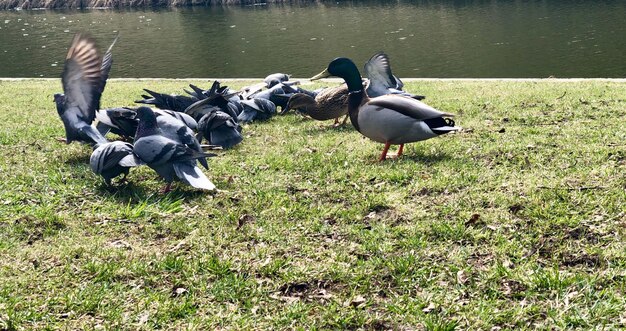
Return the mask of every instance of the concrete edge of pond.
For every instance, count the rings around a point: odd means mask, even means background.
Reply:
[[[425,81],[494,81],[533,82],[541,82],[545,81],[554,82],[582,82],[587,81],[626,82],[626,78],[401,78],[404,82]],[[182,81],[201,80],[212,81],[216,80],[225,82],[232,81],[262,81],[264,78],[110,78],[109,81]],[[6,78],[0,77],[0,81],[25,81],[29,80],[38,81],[58,80],[61,78]],[[343,80],[339,78],[327,78],[319,80],[322,82],[340,82]],[[308,78],[291,78],[292,81],[302,81],[305,83],[311,83]]]

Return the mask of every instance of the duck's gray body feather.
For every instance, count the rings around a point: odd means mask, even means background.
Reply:
[[[381,143],[402,144],[429,139],[443,133],[459,130],[461,128],[447,125],[433,127],[429,123],[443,117],[452,117],[452,114],[441,112],[431,107],[420,101],[406,96],[396,95],[386,95],[384,96],[368,99],[359,107],[357,120],[359,131],[368,138]]]

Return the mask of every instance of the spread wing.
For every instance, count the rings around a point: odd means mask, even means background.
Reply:
[[[106,85],[106,82],[109,76],[109,73],[111,69],[112,63],[112,55],[111,51],[113,47],[117,41],[119,37],[119,34],[117,34],[113,41],[107,50],[102,60],[101,69],[101,81],[99,90],[101,94],[103,92]]]
[[[395,79],[392,73],[388,57],[385,53],[380,52],[373,55],[364,66],[364,70],[366,75],[370,81],[371,86],[376,89],[385,88],[397,88],[398,84]]]
[[[390,94],[370,99],[367,103],[367,105],[390,109],[402,114],[418,120],[423,120],[445,116],[451,117],[455,115],[452,114],[441,112],[429,106],[422,102],[407,96]]]
[[[91,124],[95,117],[95,110],[99,108],[100,97],[102,92],[99,87],[102,83],[102,77],[101,70],[102,62],[94,41],[92,38],[77,33],[74,38],[68,52],[62,77],[62,82],[65,95],[67,108],[78,108],[80,117],[87,123]]]

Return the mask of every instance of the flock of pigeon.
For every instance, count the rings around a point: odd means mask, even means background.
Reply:
[[[207,158],[214,156],[211,150],[231,148],[243,141],[241,124],[266,120],[277,114],[277,107],[281,107],[283,114],[292,109],[318,120],[335,119],[335,126],[341,116],[349,117],[354,127],[366,137],[385,144],[380,160],[385,160],[391,144],[401,145],[396,156],[401,155],[404,144],[430,138],[459,129],[450,118],[454,115],[440,112],[422,102],[423,97],[402,92],[403,82],[392,74],[387,56],[383,53],[377,53],[366,63],[365,70],[368,80],[363,80],[355,64],[347,58],[336,58],[325,70],[310,80],[337,75],[347,83],[337,87],[308,91],[297,86],[298,82],[289,81],[289,75],[278,73],[267,76],[263,82],[234,92],[216,81],[207,91],[190,84],[191,90],[184,90],[189,96],[164,94],[145,89],[146,93],[137,102],[143,106],[100,109],[100,101],[112,64],[112,49],[118,37],[101,57],[93,39],[83,34],[76,34],[73,39],[66,58],[62,79],[64,94],[54,94],[57,111],[65,127],[66,143],[76,141],[92,145],[94,149],[90,159],[90,166],[93,172],[103,177],[108,186],[112,179],[123,174],[125,178],[130,168],[146,164],[168,183],[162,191],[168,193],[174,180],[179,180],[196,188],[210,191],[217,189],[196,164],[208,169]],[[109,141],[104,136],[109,132],[119,135],[124,141]]]

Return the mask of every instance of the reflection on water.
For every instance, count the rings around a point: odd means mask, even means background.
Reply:
[[[114,50],[112,77],[262,77],[271,72],[286,72],[299,77],[307,77],[321,71],[333,57],[347,56],[362,64],[376,51],[383,50],[390,55],[395,73],[402,77],[603,77],[626,77],[626,23],[626,1],[456,1],[427,1],[380,1],[328,3],[323,4],[213,7],[155,10],[22,11],[0,12],[0,77],[59,77],[68,45],[75,32],[87,30],[106,48],[118,30],[121,36]]]

